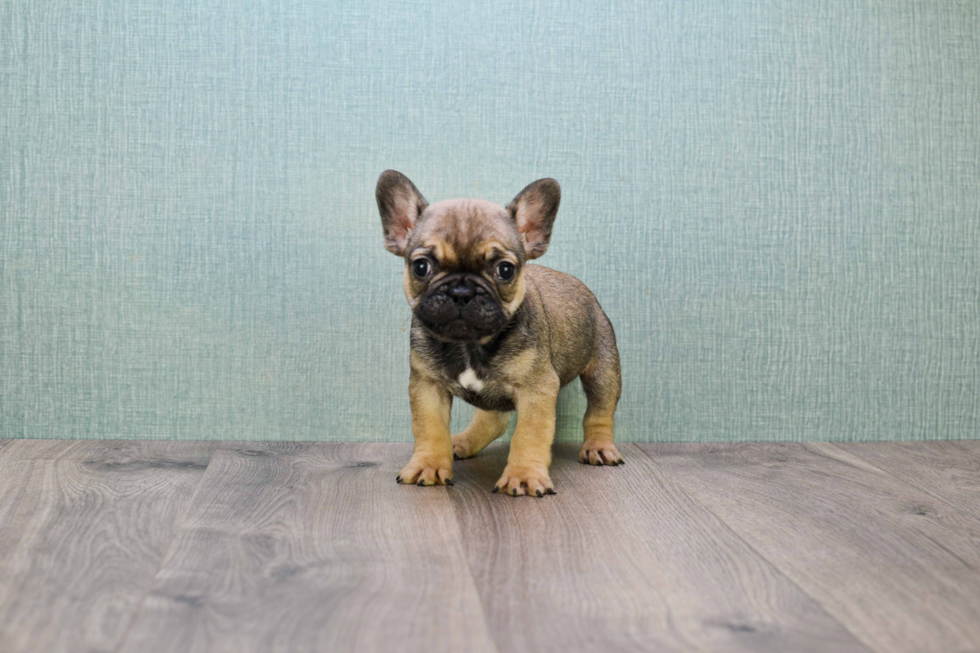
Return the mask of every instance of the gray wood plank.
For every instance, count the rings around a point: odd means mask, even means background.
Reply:
[[[422,489],[395,484],[396,473],[410,456],[411,444],[250,443],[223,446],[216,452],[189,514],[121,651],[133,652],[260,651],[494,651],[461,544],[461,537],[444,487]]]
[[[922,441],[908,442],[835,443],[831,446],[855,455],[874,466],[980,520],[980,441]]]
[[[679,483],[828,610],[853,633],[878,651],[975,651],[980,643],[980,531],[969,517],[938,500],[861,461],[824,450],[818,445],[779,444],[703,445],[672,444],[640,444],[658,467],[668,470]]]
[[[868,651],[846,629],[701,505],[632,445],[619,445],[628,461],[624,467],[595,468],[577,463],[578,446],[559,443],[551,472],[559,495],[542,498],[516,498],[489,493],[505,464],[507,445],[497,443],[473,459],[457,462],[454,469],[455,486],[450,493],[490,628],[501,651],[568,652],[581,651]]]
[[[110,651],[118,645],[151,584],[208,463],[215,443],[11,440],[0,452],[0,650],[5,652]]]

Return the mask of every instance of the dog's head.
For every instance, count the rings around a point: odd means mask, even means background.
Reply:
[[[502,330],[523,302],[526,290],[524,268],[525,262],[543,255],[549,244],[552,227],[560,202],[560,188],[555,180],[546,178],[533,182],[525,188],[505,207],[479,199],[451,199],[429,205],[411,181],[399,172],[388,169],[381,176],[377,184],[376,197],[383,225],[385,248],[405,259],[404,289],[410,305],[423,326],[436,337],[445,341],[486,343]]]

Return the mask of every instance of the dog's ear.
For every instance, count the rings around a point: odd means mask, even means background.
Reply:
[[[386,170],[379,178],[376,189],[376,198],[384,231],[384,242],[386,249],[399,256],[404,256],[409,234],[414,227],[419,216],[428,204],[413,183],[405,175],[393,170]]]
[[[526,256],[529,260],[542,256],[547,250],[550,240],[553,225],[560,203],[560,188],[558,182],[550,178],[544,178],[527,185],[508,205],[507,209],[510,213],[523,237]]]

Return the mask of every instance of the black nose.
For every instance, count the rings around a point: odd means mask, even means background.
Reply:
[[[451,284],[447,292],[450,297],[458,304],[466,304],[473,298],[476,293],[475,287],[472,281],[465,279],[459,279]]]

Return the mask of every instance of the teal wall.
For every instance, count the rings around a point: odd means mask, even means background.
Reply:
[[[615,3],[586,0],[526,3],[124,0],[0,0],[0,437],[410,440],[407,394],[409,311],[400,288],[401,262],[384,250],[372,191],[379,172],[392,167],[409,175],[430,200],[469,195],[504,203],[531,180],[550,175],[562,182],[563,200],[551,248],[541,263],[577,275],[593,288],[617,329],[625,370],[618,434],[625,440],[965,439],[980,434],[980,10],[976,0],[891,2],[824,0]],[[584,400],[577,382],[561,395],[560,438],[578,439]],[[456,422],[471,413],[457,402]]]

